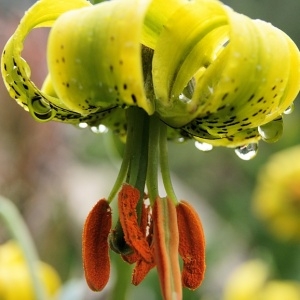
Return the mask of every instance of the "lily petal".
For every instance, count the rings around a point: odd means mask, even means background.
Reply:
[[[30,79],[31,71],[29,66],[21,56],[23,45],[25,39],[32,29],[40,27],[51,27],[56,19],[62,14],[67,11],[77,9],[91,5],[87,0],[67,0],[63,1],[41,0],[33,5],[27,12],[22,19],[18,27],[13,35],[7,43],[2,53],[1,66],[1,70],[5,85],[9,92],[11,97],[15,99],[25,110],[29,110],[34,118],[39,121],[48,121],[54,118],[61,119],[61,115],[68,115],[72,114],[64,104],[57,98],[41,92]],[[73,114],[73,117],[78,119],[80,115]]]

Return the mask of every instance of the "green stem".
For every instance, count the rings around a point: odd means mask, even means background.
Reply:
[[[130,144],[129,146],[127,142],[125,148],[125,149],[123,157],[122,162],[117,178],[111,191],[107,199],[108,203],[112,202],[119,190],[124,181],[129,167],[130,159]]]
[[[127,110],[128,130],[128,137],[126,145],[130,146],[130,163],[128,172],[127,183],[133,186],[140,191],[140,198],[138,204],[136,208],[138,216],[140,222],[141,213],[143,202],[146,179],[148,164],[148,154],[149,132],[149,122],[150,118],[147,113],[143,110],[137,107],[132,107]]]
[[[11,234],[14,238],[19,244],[22,249],[25,259],[28,265],[29,272],[32,280],[33,286],[37,300],[46,300],[47,298],[44,287],[39,275],[38,264],[38,256],[33,242],[30,234],[25,223],[22,218],[22,217],[13,203],[5,198],[0,196],[0,216],[3,220],[9,230]]]
[[[167,125],[162,122],[161,121],[160,132],[160,139],[159,143],[160,151],[160,163],[161,173],[163,181],[164,187],[168,197],[173,201],[175,205],[177,205],[179,201],[178,200],[173,187],[170,175],[169,163],[168,159],[168,155],[167,134]]]
[[[115,284],[115,288],[112,288],[109,296],[109,300],[124,300],[128,299],[128,290],[130,289],[130,285],[128,283],[128,278],[130,278],[132,273],[132,267],[127,265],[124,265],[124,261],[120,258],[120,256],[113,253],[113,259],[115,263],[114,265],[116,269],[116,276],[114,286]]]
[[[151,117],[150,124],[150,135],[149,142],[148,159],[149,163],[148,165],[147,180],[147,184],[148,194],[150,201],[151,205],[153,205],[156,199],[159,194],[158,187],[158,162],[159,146],[160,128],[160,124],[161,122],[158,117],[154,115],[154,116]]]

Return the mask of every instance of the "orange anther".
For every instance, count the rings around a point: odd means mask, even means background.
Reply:
[[[104,199],[100,199],[90,212],[86,220],[83,231],[82,246],[83,261],[86,280],[90,288],[95,291],[101,291],[108,282],[110,273],[110,261],[108,252],[109,248],[107,239],[111,228],[112,222],[111,209],[108,202]]]
[[[193,290],[199,287],[204,277],[205,269],[205,242],[204,233],[200,219],[197,213],[191,205],[185,201],[181,201],[176,207],[177,214],[177,218],[179,234],[179,247],[178,251],[184,262],[182,274],[182,285]]]
[[[124,184],[119,194],[118,199],[118,204],[120,221],[122,226],[126,243],[134,249],[146,262],[151,263],[153,259],[151,251],[145,235],[139,225],[136,211],[136,207],[140,197],[139,190],[128,184]]]

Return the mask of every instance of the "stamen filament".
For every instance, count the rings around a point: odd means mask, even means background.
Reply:
[[[150,118],[147,113],[143,110],[137,107],[131,107],[127,109],[127,119],[128,123],[127,138],[126,146],[129,145],[130,156],[129,167],[126,182],[134,187],[139,190],[140,194],[140,198],[137,205],[136,209],[138,216],[138,220],[140,224],[142,208],[143,206],[144,190],[146,179],[148,163],[148,155],[149,133],[149,120]]]
[[[159,144],[160,130],[160,126],[161,120],[160,122],[159,118],[155,115],[151,117],[150,122],[150,131],[149,136],[150,134],[149,140],[148,159],[149,165],[148,163],[147,182],[148,196],[150,200],[152,207],[159,193],[158,188],[158,160]]]
[[[167,197],[171,199],[176,206],[179,202],[175,193],[171,179],[170,174],[169,164],[168,157],[167,135],[167,125],[162,122],[160,122],[161,126],[160,127],[160,138],[159,142],[160,154],[160,166],[162,178],[165,190],[167,194]]]

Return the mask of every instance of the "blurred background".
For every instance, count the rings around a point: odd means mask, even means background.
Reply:
[[[300,170],[296,162],[300,162],[300,150],[282,153],[279,163],[275,155],[300,143],[300,104],[296,100],[294,113],[284,116],[284,136],[275,144],[260,142],[257,156],[248,162],[240,160],[232,149],[216,148],[209,152],[201,152],[190,142],[182,144],[169,144],[170,162],[175,190],[179,197],[192,202],[197,209],[204,225],[207,242],[207,270],[205,282],[196,292],[184,291],[184,300],[215,300],[254,299],[275,300],[269,296],[242,298],[234,295],[251,295],[249,285],[254,289],[276,282],[278,291],[286,291],[287,285],[299,292],[300,274]],[[111,146],[108,134],[96,134],[91,131],[53,122],[42,124],[36,122],[10,98],[1,79],[0,84],[0,194],[12,200],[17,206],[24,217],[35,242],[40,258],[55,267],[64,283],[60,299],[86,300],[93,299],[108,299],[109,290],[113,286],[114,276],[103,293],[93,293],[88,290],[82,276],[81,247],[81,235],[83,223],[88,213],[97,200],[108,195],[118,171],[119,163]],[[232,0],[222,1],[239,12],[254,18],[259,18],[270,22],[284,31],[300,46],[299,0]],[[47,72],[45,49],[48,29],[39,29],[32,32],[26,41],[23,56],[31,65],[33,81],[40,87]],[[0,51],[16,28],[24,12],[35,1],[15,0],[0,0]],[[129,290],[128,299],[139,299],[148,300],[161,299],[155,270],[151,271],[147,278],[140,286]],[[7,230],[0,223],[0,244],[9,238]],[[286,300],[300,299],[286,293]],[[251,278],[261,278],[261,281],[252,284]],[[270,212],[273,203],[277,205],[274,214]],[[115,268],[120,268],[114,256]],[[253,268],[241,269],[252,264]],[[259,203],[272,203],[264,206]],[[284,171],[289,167],[290,173]],[[271,163],[274,169],[268,168]]]

